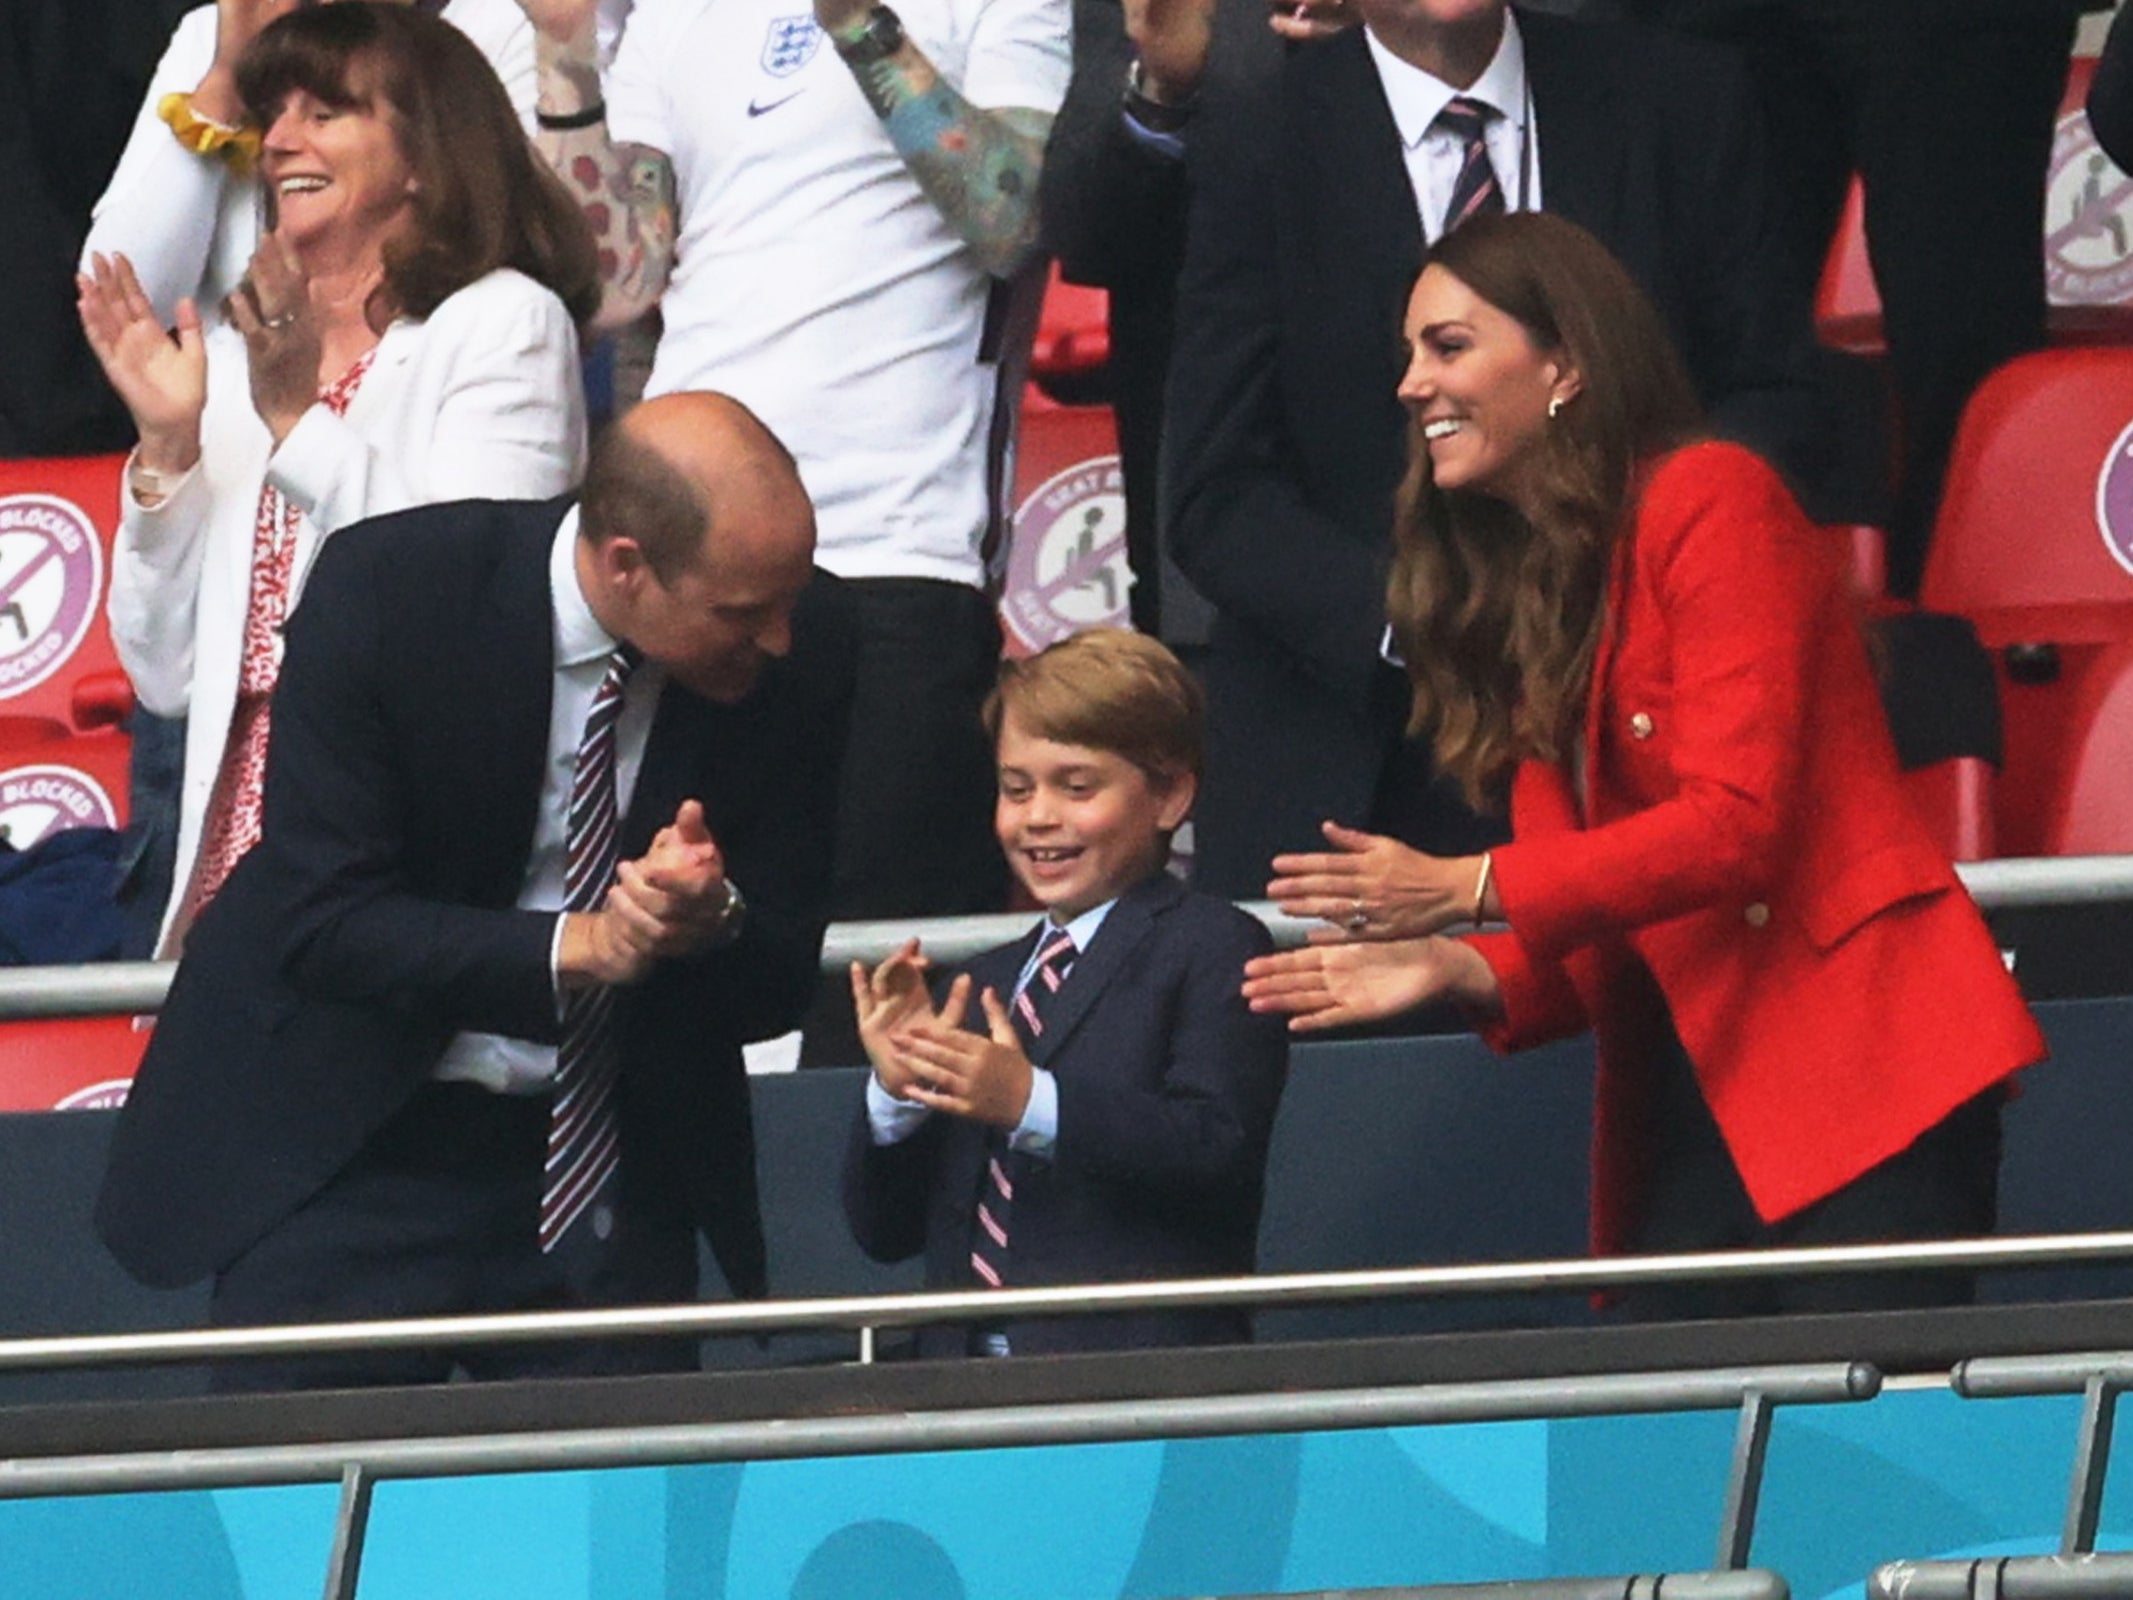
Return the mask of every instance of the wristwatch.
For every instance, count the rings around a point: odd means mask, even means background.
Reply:
[[[1192,118],[1196,99],[1191,96],[1176,102],[1158,100],[1146,91],[1142,62],[1136,57],[1129,67],[1123,97],[1124,108],[1127,115],[1150,132],[1168,135],[1180,134]]]
[[[869,12],[862,26],[856,32],[832,34],[834,46],[841,57],[850,65],[860,67],[876,64],[895,54],[904,44],[905,34],[901,19],[888,5],[877,4]]]
[[[739,937],[746,919],[747,905],[739,886],[729,877],[723,880],[724,902],[714,918],[711,945],[716,947],[731,943]]]

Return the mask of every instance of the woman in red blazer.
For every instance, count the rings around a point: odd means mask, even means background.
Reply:
[[[1482,856],[1444,860],[1328,823],[1329,853],[1277,857],[1269,893],[1289,911],[1334,923],[1312,946],[1252,962],[1245,993],[1302,1031],[1380,1019],[1436,998],[1463,1002],[1497,1048],[1515,1049],[1591,1028],[1599,1038],[1593,1238],[1601,1251],[1696,1249],[1981,1233],[1993,1226],[2001,1085],[2046,1049],[1979,915],[1906,799],[1836,544],[1807,521],[1771,469],[1742,448],[1694,439],[1695,401],[1654,313],[1603,247],[1561,219],[1527,214],[1470,220],[1437,244],[1407,309],[1414,461],[1401,495],[1388,612],[1414,687],[1414,729],[1477,800],[1509,786],[1515,842]],[[1647,1292],[1632,1299],[1662,1314],[1929,1303],[1968,1296],[1966,1277],[1905,1275]],[[1442,930],[1493,918],[1511,931],[1452,940]]]

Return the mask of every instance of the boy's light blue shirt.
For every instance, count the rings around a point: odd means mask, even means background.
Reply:
[[[1033,1066],[1030,1096],[1021,1120],[1009,1136],[1010,1149],[1048,1159],[1056,1143],[1058,1128],[1058,1095],[1056,1079],[1049,1070]],[[895,1098],[871,1072],[866,1084],[866,1101],[872,1140],[877,1146],[897,1143],[911,1135],[933,1113],[929,1107]],[[1118,897],[1114,897],[1069,921],[1064,927],[1079,954],[1087,951]],[[1043,941],[1035,938],[1008,1002],[1021,993],[1033,978]]]

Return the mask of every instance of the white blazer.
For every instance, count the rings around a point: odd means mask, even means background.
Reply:
[[[293,566],[292,609],[324,536],[361,518],[417,505],[462,498],[535,499],[560,494],[578,482],[584,464],[585,424],[577,341],[568,313],[552,292],[505,268],[453,294],[425,321],[400,320],[388,328],[344,418],[315,404],[277,449],[251,402],[244,340],[229,326],[210,329],[201,460],[160,505],[148,510],[125,489],[108,605],[112,638],[142,705],[163,716],[189,716],[172,905],[164,910],[164,936],[191,872],[236,703],[257,505],[263,480],[270,478],[302,513]]]

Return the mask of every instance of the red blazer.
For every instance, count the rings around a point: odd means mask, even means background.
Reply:
[[[1632,535],[1618,548],[1582,747],[1589,818],[1564,767],[1528,762],[1515,775],[1512,805],[1516,842],[1495,852],[1495,881],[1512,933],[1475,938],[1501,985],[1506,1017],[1484,1032],[1499,1049],[1517,1048],[1593,1027],[1599,1038],[1593,1224],[1596,1248],[1615,1247],[1632,1215],[1643,1166],[1640,1094],[1659,1008],[1629,959],[1642,962],[1656,982],[1758,1214],[1774,1221],[1826,1195],[1905,1146],[1958,1105],[2046,1054],[2044,1042],[1950,862],[1910,809],[1835,543],[1807,521],[1770,467],[1744,449],[1710,442],[1664,456],[1645,473]]]

